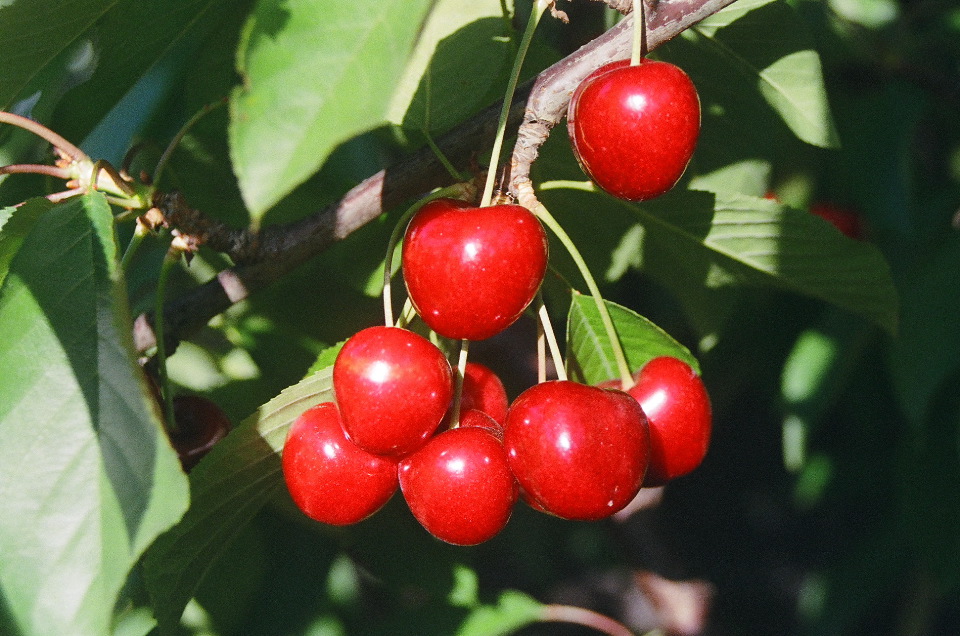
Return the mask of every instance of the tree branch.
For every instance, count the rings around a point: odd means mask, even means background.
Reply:
[[[384,212],[434,189],[451,184],[453,180],[429,148],[424,148],[357,185],[339,201],[306,218],[287,225],[267,227],[257,234],[217,226],[189,207],[178,193],[160,194],[154,202],[180,233],[199,236],[204,243],[230,256],[237,265],[223,271],[213,279],[169,303],[165,308],[166,341],[172,351],[181,339],[190,335],[227,308],[280,278]],[[517,184],[529,180],[530,167],[553,126],[563,120],[572,91],[585,76],[608,61],[630,57],[632,15],[619,24],[517,89],[510,111],[508,130],[518,129],[518,139],[509,166],[510,190],[515,193]],[[647,13],[648,46],[651,50],[735,0],[663,0]],[[494,104],[436,141],[442,152],[460,169],[466,168],[479,149],[491,147],[501,105]],[[138,351],[144,352],[156,345],[150,314],[141,314],[134,323],[134,339]]]

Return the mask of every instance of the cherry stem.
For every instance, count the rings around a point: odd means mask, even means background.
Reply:
[[[31,132],[49,142],[60,152],[76,162],[90,160],[84,152],[61,136],[43,125],[31,119],[5,111],[0,111],[0,123],[5,123],[16,126]]]
[[[121,262],[121,269],[124,273],[128,272],[134,256],[144,239],[150,232],[149,228],[141,222],[137,222],[134,229],[134,232],[124,252]]]
[[[631,630],[621,623],[609,617],[594,611],[579,607],[565,605],[551,604],[543,607],[539,620],[543,622],[562,622],[576,624],[588,627],[610,636],[633,636]]]
[[[172,139],[163,152],[154,169],[151,179],[151,184],[157,184],[171,157],[174,151],[189,131],[198,121],[211,112],[228,102],[228,97],[224,97],[216,102],[210,103],[205,105],[198,111],[188,119]]]
[[[85,189],[79,187],[68,190],[48,195],[45,198],[52,202],[57,203],[74,196],[85,194]]]
[[[404,327],[412,322],[417,316],[416,312],[409,298],[406,298],[399,317],[396,322],[395,326],[400,327]]]
[[[163,403],[164,414],[168,430],[174,433],[178,432],[178,426],[175,420],[173,404],[173,396],[169,384],[167,369],[167,355],[165,345],[164,322],[165,324],[163,307],[169,273],[180,260],[182,251],[171,245],[166,254],[162,263],[157,283],[155,302],[155,311],[154,328],[157,347],[158,373]]]
[[[389,326],[394,325],[394,316],[392,304],[392,291],[391,282],[393,274],[393,266],[394,254],[397,246],[400,242],[408,224],[413,215],[425,204],[436,199],[446,197],[464,197],[469,195],[472,186],[467,183],[458,183],[447,187],[439,189],[417,201],[403,213],[394,227],[389,238],[384,265],[384,269],[382,295],[384,312],[384,325]]]
[[[546,381],[546,334],[542,320],[538,319],[537,324],[537,371],[538,383],[542,383]],[[538,292],[537,301],[539,307],[544,305],[542,295]]]
[[[556,336],[545,303],[543,303],[541,298],[538,309],[538,316],[543,327],[543,332],[550,349],[551,356],[554,362],[556,375],[559,380],[567,380],[566,372]],[[546,371],[544,367],[544,378]]]
[[[432,75],[431,70],[428,65],[424,77],[426,92],[426,98],[424,102],[424,122],[422,131],[425,136],[427,144],[437,159],[448,173],[453,179],[459,181],[464,178],[437,145],[429,131],[431,114],[430,108],[432,85],[431,81]]]
[[[546,225],[551,229],[565,247],[577,266],[595,302],[612,350],[621,378],[622,387],[626,390],[632,383],[632,376],[627,360],[611,317],[600,292],[599,288],[584,259],[572,240],[544,205],[535,196],[525,197],[532,212]]]
[[[465,339],[461,343],[455,379],[454,390],[451,412],[450,429],[459,428],[463,385],[466,366],[468,358],[470,341]]]
[[[67,180],[72,177],[70,171],[62,167],[43,164],[13,164],[5,166],[0,166],[0,174],[38,174],[60,179]]]
[[[630,65],[638,65],[640,61],[646,54],[646,39],[645,35],[646,29],[646,24],[644,6],[644,0],[633,0],[633,8],[634,24]]]
[[[508,83],[498,121],[498,127],[491,152],[490,163],[481,200],[480,207],[489,206],[492,200],[494,184],[496,179],[496,167],[499,161],[507,123],[515,90],[518,83],[522,65],[537,25],[549,4],[543,0],[537,0],[532,7],[532,11],[521,39]]]

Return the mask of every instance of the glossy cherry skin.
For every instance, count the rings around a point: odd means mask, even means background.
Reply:
[[[476,409],[485,413],[491,417],[502,426],[505,421],[509,403],[505,387],[499,377],[487,366],[473,362],[468,362],[465,368],[463,380],[461,399],[461,411]]]
[[[213,446],[227,435],[231,428],[230,420],[218,405],[205,397],[193,395],[180,395],[173,398],[173,406],[177,429],[170,432],[171,443],[178,454],[183,470],[189,471],[211,450]]]
[[[438,334],[453,339],[483,340],[497,334],[515,322],[534,297],[542,282],[548,259],[547,236],[537,218],[527,209],[518,205],[500,205],[477,208],[459,200],[438,199],[424,205],[414,216],[406,229],[402,253],[402,271],[411,302],[426,324]]]
[[[440,423],[446,413],[453,395],[453,377],[451,367],[443,354],[437,347],[422,336],[401,328],[378,326],[364,329],[348,339],[337,356],[333,369],[333,385],[346,436],[360,447],[372,453],[399,457],[411,453],[424,444]]]
[[[857,239],[861,238],[863,234],[860,221],[860,217],[854,212],[849,209],[827,202],[820,202],[810,206],[810,212],[828,221],[844,234],[849,237]]]
[[[399,468],[400,487],[412,513],[425,529],[440,540],[457,545],[475,545],[488,540],[500,532],[509,519],[518,495],[518,487],[509,466],[502,442],[487,429],[475,427],[461,427],[440,433],[419,450],[401,461]]]
[[[649,422],[650,436],[650,463],[644,483],[645,487],[662,485],[672,479],[688,474],[701,464],[708,450],[712,428],[712,412],[709,397],[702,380],[688,364],[677,358],[662,356],[651,360],[635,374],[636,384],[627,391],[639,402]]]
[[[293,500],[303,513],[317,521],[333,525],[346,525],[358,522],[370,516],[382,507],[398,488],[397,460],[366,452],[348,440],[344,435],[337,405],[331,402],[326,402],[305,411],[291,426],[282,454],[282,466],[285,482]]]
[[[532,506],[562,518],[577,520],[598,520],[616,513],[630,502],[640,489],[648,463],[649,441],[646,419],[636,400],[621,391],[588,386],[569,381],[556,380],[538,384],[525,391],[513,402],[508,413],[504,436],[504,442],[511,468]]]
[[[598,69],[587,77],[573,93],[568,110],[568,130],[574,153],[584,171],[596,184],[614,196],[631,201],[641,201],[659,196],[672,189],[684,172],[694,152],[699,135],[701,119],[700,102],[695,86],[683,69],[666,62],[643,59],[640,64],[631,66],[628,60],[615,61]]]

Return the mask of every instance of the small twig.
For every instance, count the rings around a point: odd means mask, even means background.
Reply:
[[[594,611],[579,607],[566,605],[545,605],[540,620],[544,622],[560,622],[571,623],[585,626],[610,636],[633,636],[631,630],[619,622],[609,617]]]
[[[42,138],[52,144],[62,154],[77,162],[91,160],[84,152],[61,136],[43,125],[31,119],[5,111],[0,111],[0,123],[7,123],[24,129]]]
[[[60,166],[54,166],[43,164],[13,164],[5,166],[0,166],[0,174],[37,174],[65,180],[69,180],[72,176],[71,172],[64,167]]]

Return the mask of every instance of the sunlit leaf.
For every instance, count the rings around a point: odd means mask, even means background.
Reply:
[[[230,136],[231,156],[243,196],[255,224],[266,210],[319,169],[335,147],[358,134],[384,124],[395,81],[404,69],[430,0],[376,0],[359,5],[335,0],[260,0],[251,16],[246,37],[238,54],[238,69],[243,77],[243,86],[232,95]]]
[[[433,7],[403,75],[396,87],[389,113],[390,121],[416,131],[442,132],[491,103],[503,90],[513,53],[509,39],[510,33],[499,0],[439,0]]]
[[[567,324],[567,367],[571,378],[590,384],[595,384],[620,377],[609,338],[604,328],[596,302],[592,296],[573,293]],[[605,301],[631,371],[636,372],[652,358],[665,355],[680,358],[692,366],[699,374],[699,363],[689,351],[652,322],[629,309],[609,301]]]
[[[888,264],[878,249],[870,243],[847,238],[829,223],[809,213],[784,206],[767,199],[734,194],[687,191],[672,193],[668,196],[631,207],[644,227],[641,262],[647,267],[685,271],[685,280],[698,280],[709,288],[741,284],[767,285],[815,297],[862,315],[890,332],[897,330],[898,300]],[[544,183],[545,188],[571,188],[592,190],[592,186],[568,182]]]
[[[24,634],[107,634],[118,595],[130,568],[156,536],[177,521],[187,505],[187,483],[159,422],[157,409],[136,361],[131,335],[132,327],[118,265],[111,210],[101,195],[93,194],[52,207],[38,220],[15,255],[0,292],[0,412],[0,554],[0,585],[10,610]]]
[[[479,605],[473,608],[469,615],[460,626],[456,632],[456,636],[499,636],[513,633],[522,627],[538,621],[543,615],[543,605],[529,596],[518,591],[508,590],[501,593],[495,605]]]
[[[838,139],[830,113],[819,55],[813,49],[813,41],[807,34],[802,20],[788,4],[783,2],[755,2],[742,6],[737,3],[715,15],[711,21],[693,28],[688,36],[702,46],[707,57],[735,67],[752,79],[768,104],[776,110],[797,137],[813,145],[824,147],[837,147]]]

